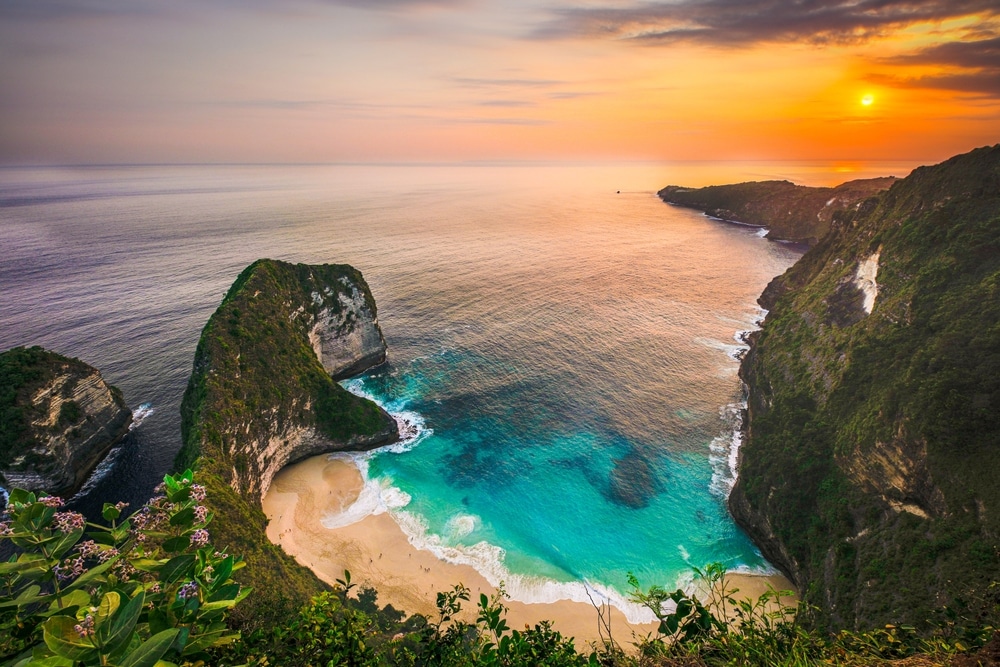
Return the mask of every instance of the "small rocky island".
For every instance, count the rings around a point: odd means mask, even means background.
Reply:
[[[0,485],[37,491],[43,490],[56,495],[71,495],[78,490],[101,460],[128,432],[133,417],[119,390],[105,382],[98,370],[77,359],[69,358],[36,346],[28,348],[20,347],[0,353],[0,408],[3,412],[0,427]]]

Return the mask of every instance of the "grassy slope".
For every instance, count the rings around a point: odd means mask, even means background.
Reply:
[[[265,537],[266,522],[257,498],[243,498],[230,487],[233,474],[253,474],[251,462],[240,450],[240,443],[267,437],[268,430],[288,423],[311,424],[334,441],[344,441],[356,434],[369,435],[384,427],[384,414],[371,402],[352,395],[329,378],[309,344],[305,325],[300,318],[290,319],[288,313],[301,306],[314,312],[318,307],[311,295],[319,292],[327,305],[336,309],[342,276],[368,289],[360,273],[348,265],[297,265],[260,259],[242,272],[204,328],[195,355],[194,368],[181,406],[183,446],[174,468],[197,467],[199,480],[208,487],[211,509],[217,513],[211,528],[215,542],[245,557],[244,582],[258,590],[239,611],[246,620],[258,623],[278,622],[286,601],[297,605],[325,587],[309,570],[298,565]]]
[[[977,595],[988,582],[1000,578],[1000,426],[995,416],[1000,412],[1000,147],[978,150],[915,173],[864,206],[769,289],[776,302],[742,371],[751,387],[750,437],[742,452],[741,487],[751,505],[768,516],[779,537],[803,569],[807,601],[820,605],[833,625],[862,627],[923,618],[932,607]],[[933,519],[891,511],[878,497],[858,487],[846,471],[872,453],[878,442],[900,450],[927,450],[927,466],[946,506],[928,507]],[[880,248],[879,296],[871,316],[853,319],[861,294],[843,286],[859,262]]]

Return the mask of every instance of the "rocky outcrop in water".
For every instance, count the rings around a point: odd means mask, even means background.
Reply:
[[[0,355],[0,485],[47,492],[56,495],[70,495],[79,489],[99,462],[128,432],[133,417],[119,390],[105,382],[98,370],[78,360],[65,357],[39,347],[12,349]]]
[[[745,441],[740,453],[740,475],[729,502],[732,513],[769,559],[785,572],[831,627],[876,627],[888,623],[919,623],[942,605],[989,605],[988,582],[1000,580],[1000,339],[1000,146],[980,149],[933,167],[922,167],[877,197],[835,216],[830,234],[766,289],[760,303],[771,311],[740,366],[749,393]]]
[[[856,210],[864,200],[889,188],[896,180],[892,177],[850,181],[834,188],[797,186],[787,181],[766,181],[693,188],[678,186],[667,186],[657,193],[665,202],[704,211],[707,215],[729,221],[769,228],[767,238],[814,245],[829,232],[836,212]]]

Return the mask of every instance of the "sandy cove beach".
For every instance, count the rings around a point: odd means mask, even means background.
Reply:
[[[372,515],[348,526],[330,529],[321,524],[322,517],[339,513],[354,504],[365,483],[358,468],[348,460],[320,455],[286,467],[274,479],[263,501],[263,509],[269,520],[267,537],[331,585],[349,569],[354,583],[371,585],[378,591],[379,605],[389,604],[410,614],[419,613],[436,617],[435,602],[437,592],[449,590],[459,582],[470,590],[472,598],[465,606],[468,620],[474,621],[476,605],[480,592],[492,596],[497,590],[471,566],[454,564],[438,559],[432,552],[415,548],[388,513]],[[600,640],[598,614],[592,604],[579,602],[524,603],[507,599],[509,627],[520,628],[546,620],[552,621],[554,630],[575,638],[578,650]],[[753,576],[729,575],[729,585],[740,590],[739,595],[755,599],[771,585],[778,590],[789,590],[793,586],[782,576]],[[626,648],[633,640],[633,633],[642,636],[655,631],[655,623],[631,625],[621,612],[611,608],[611,627],[615,640]]]

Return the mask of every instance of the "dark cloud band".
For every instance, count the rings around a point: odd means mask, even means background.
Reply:
[[[536,33],[537,37],[599,36],[642,41],[670,43],[684,41],[737,46],[770,41],[793,41],[827,43],[861,42],[918,22],[935,22],[975,15],[1000,16],[1000,5],[994,0],[803,0],[791,2],[783,0],[680,0],[676,2],[646,2],[623,7],[556,9],[554,18]]]

